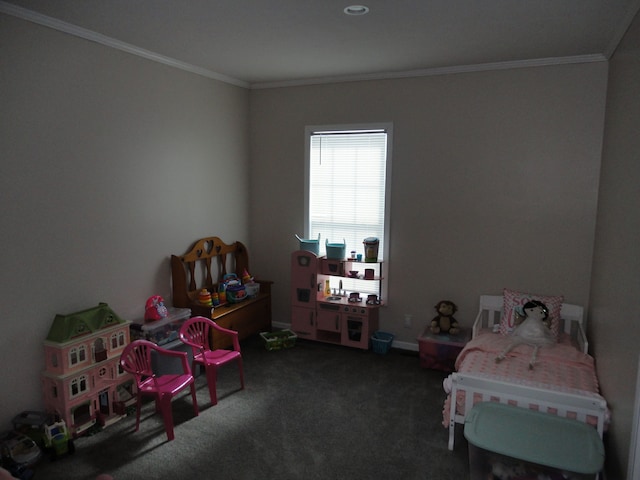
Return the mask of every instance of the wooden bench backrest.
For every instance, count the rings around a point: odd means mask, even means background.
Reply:
[[[173,299],[173,306],[185,308],[196,298],[198,290],[205,288],[215,292],[217,285],[227,273],[235,273],[240,278],[245,270],[250,273],[248,262],[248,253],[246,248],[241,242],[237,241],[231,244],[226,244],[217,237],[206,237],[196,241],[186,253],[180,256],[172,255],[171,260]]]

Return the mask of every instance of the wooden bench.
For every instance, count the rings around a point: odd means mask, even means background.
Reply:
[[[229,245],[216,237],[206,237],[196,241],[183,256],[172,255],[171,260],[173,299],[173,307],[190,308],[193,316],[201,315],[212,319],[221,326],[238,332],[240,340],[257,333],[271,330],[271,289],[272,281],[255,279],[260,285],[260,293],[254,298],[249,298],[237,303],[229,303],[214,308],[201,304],[198,300],[198,294],[203,287],[212,292],[217,291],[218,285],[227,273],[235,273],[240,280],[244,271],[252,273],[249,266],[247,249],[239,240]],[[212,333],[212,348],[224,348],[230,345],[228,337]]]

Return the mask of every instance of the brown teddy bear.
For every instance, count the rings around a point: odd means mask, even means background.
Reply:
[[[451,301],[444,300],[437,303],[435,309],[438,314],[431,322],[430,331],[436,334],[440,333],[445,334],[450,334],[454,335],[460,332],[460,329],[457,321],[453,316],[457,310],[457,306]]]

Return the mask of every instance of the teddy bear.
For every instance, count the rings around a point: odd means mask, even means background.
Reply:
[[[438,333],[455,335],[460,332],[460,329],[457,321],[453,316],[457,310],[457,306],[451,301],[444,300],[439,302],[435,305],[435,309],[438,315],[431,321],[430,329],[432,333],[438,334]]]

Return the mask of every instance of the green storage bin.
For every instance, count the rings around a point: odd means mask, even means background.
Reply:
[[[494,402],[483,402],[475,405],[465,419],[464,434],[469,443],[470,466],[471,478],[486,478],[492,467],[491,462],[501,462],[514,468],[519,468],[518,461],[523,461],[521,468],[531,468],[544,471],[544,467],[557,471],[571,472],[578,478],[595,478],[595,474],[601,471],[604,463],[604,447],[595,427],[579,421],[528,409]]]
[[[292,331],[288,329],[274,332],[261,332],[260,335],[264,343],[265,347],[268,351],[281,350],[295,346],[297,335]]]

